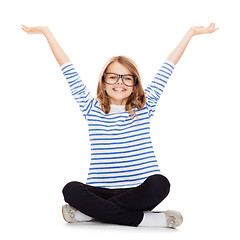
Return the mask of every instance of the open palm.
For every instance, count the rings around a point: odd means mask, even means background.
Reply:
[[[215,23],[211,23],[208,27],[200,26],[194,26],[190,28],[193,34],[194,35],[203,34],[212,33],[219,29],[220,28],[215,28]]]
[[[43,26],[35,27],[27,27],[26,25],[22,25],[23,27],[22,28],[26,33],[31,34],[42,34],[44,29],[44,27]]]

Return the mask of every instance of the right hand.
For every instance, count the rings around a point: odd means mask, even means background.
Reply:
[[[46,26],[32,27],[28,27],[24,25],[21,26],[23,26],[22,28],[26,33],[31,34],[43,34],[45,29],[47,28]]]

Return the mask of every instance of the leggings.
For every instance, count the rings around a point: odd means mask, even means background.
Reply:
[[[62,190],[64,196],[64,200],[71,206],[83,213],[99,221],[103,222],[137,227],[141,222],[144,215],[144,211],[150,211],[166,198],[170,190],[170,184],[167,178],[160,174],[154,174],[149,177],[141,184],[136,187],[128,188],[119,188],[113,189],[91,186],[80,182],[74,181],[67,183]]]

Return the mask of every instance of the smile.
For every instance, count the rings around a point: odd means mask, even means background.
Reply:
[[[113,88],[114,91],[126,91],[126,89],[117,87],[118,88]]]

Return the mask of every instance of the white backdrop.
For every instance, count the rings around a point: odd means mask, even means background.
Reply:
[[[195,1],[188,0],[156,1],[125,0],[117,1],[104,0],[32,1],[5,1],[0,6],[1,33],[0,42],[1,83],[0,92],[1,116],[1,166],[0,183],[1,199],[1,234],[5,235],[4,239],[22,238],[27,239],[79,239],[85,237],[103,239],[130,237],[145,239],[149,236],[167,239],[217,239],[234,235],[237,239],[240,208],[238,163],[240,159],[239,148],[240,121],[239,112],[239,90],[240,86],[239,61],[239,8],[238,1],[213,1],[209,0]],[[196,36],[192,38],[183,56],[177,64],[161,98],[151,128],[153,145],[161,171],[171,181],[171,190],[168,196],[155,210],[175,209],[181,211],[185,221],[177,230],[158,228],[138,228],[108,224],[83,223],[79,224],[66,224],[62,218],[61,207],[64,203],[62,189],[66,183],[73,180],[86,182],[90,158],[90,148],[87,125],[74,99],[58,64],[53,55],[45,37],[41,35],[29,35],[21,29],[21,24],[29,26],[48,26],[77,69],[89,90],[96,96],[96,87],[100,71],[107,60],[113,55],[127,55],[137,63],[145,87],[151,81],[159,67],[182,38],[190,26],[207,26],[213,21],[220,29],[213,34]]]

